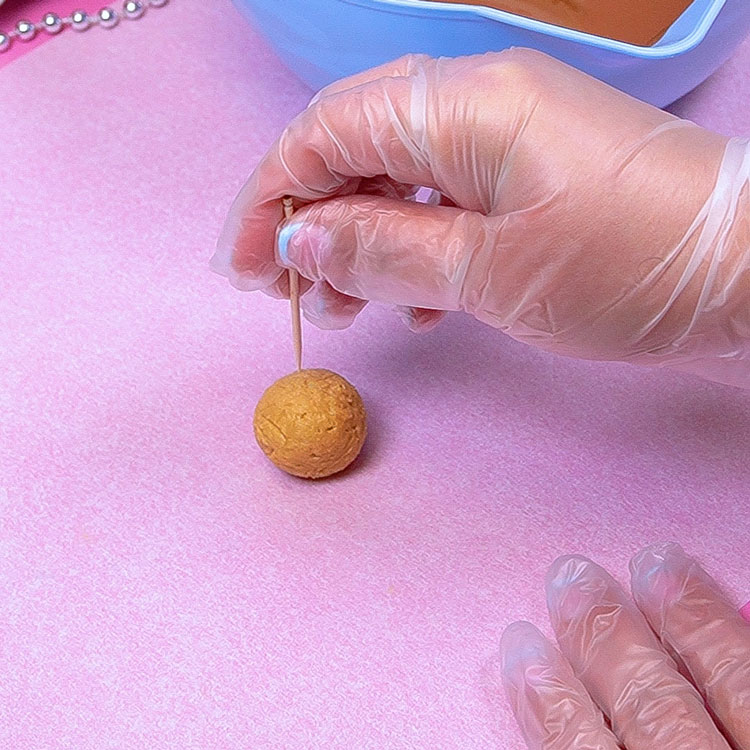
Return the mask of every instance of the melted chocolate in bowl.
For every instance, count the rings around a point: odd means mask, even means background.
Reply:
[[[436,0],[440,2],[450,2],[469,5],[482,5],[557,25],[641,46],[650,46],[658,42],[668,29],[687,8],[693,0]]]

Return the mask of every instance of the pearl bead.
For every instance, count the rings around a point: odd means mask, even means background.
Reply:
[[[123,14],[129,19],[136,19],[141,17],[146,9],[140,0],[126,0],[123,4]]]
[[[11,43],[11,39],[5,32],[0,32],[0,53],[4,52],[9,49]]]
[[[108,7],[104,7],[98,13],[98,21],[101,26],[107,29],[113,28],[119,22],[119,18],[116,12]]]
[[[19,39],[23,41],[30,41],[36,36],[36,27],[31,23],[21,19],[16,26],[16,32]]]
[[[62,30],[62,21],[60,17],[54,13],[47,13],[42,20],[44,30],[51,34],[56,34]]]
[[[165,5],[169,1],[167,0],[150,0],[149,5],[153,7],[161,7]]]
[[[79,31],[83,31],[89,28],[91,20],[86,12],[81,10],[76,10],[71,15],[71,25],[74,30]]]

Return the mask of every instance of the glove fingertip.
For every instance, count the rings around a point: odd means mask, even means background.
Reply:
[[[339,293],[324,281],[314,283],[309,292],[302,297],[302,308],[305,318],[314,325],[323,330],[343,330],[351,326],[356,318],[366,305],[366,301]]]
[[[444,311],[403,306],[397,306],[395,310],[399,318],[409,330],[415,333],[426,333],[432,331],[442,321],[446,314]]]
[[[232,269],[225,275],[231,286],[240,291],[250,292],[263,290],[270,285],[268,279],[262,279],[250,274],[238,272]],[[272,278],[271,283],[276,281]]]
[[[523,673],[529,665],[545,661],[546,645],[546,640],[540,631],[532,623],[525,621],[517,621],[508,626],[502,636],[500,645],[502,672],[505,679],[518,678]]]
[[[306,320],[320,330],[344,330],[350,327],[353,323],[354,319],[350,317],[337,316],[325,313],[321,314],[314,312],[303,310],[303,314]]]
[[[209,265],[210,269],[221,276],[228,277],[232,269],[231,263],[233,255],[233,248],[222,244],[218,244],[214,253],[209,260]]]

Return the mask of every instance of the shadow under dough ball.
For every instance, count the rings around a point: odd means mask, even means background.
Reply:
[[[351,464],[360,452],[366,437],[366,415],[363,403],[356,389],[343,377],[325,369],[307,369],[287,375],[274,383],[264,392],[255,410],[254,429],[256,440],[267,457],[278,467],[288,473],[299,477],[315,479],[327,477],[341,471]]]

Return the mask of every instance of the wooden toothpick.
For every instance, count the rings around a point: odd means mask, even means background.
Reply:
[[[290,297],[292,321],[292,331],[296,365],[298,371],[302,370],[302,338],[299,293],[299,275],[297,271],[293,269],[288,269],[289,279]],[[292,197],[285,197],[282,202],[283,204],[284,218],[287,220],[291,219],[294,210]]]

